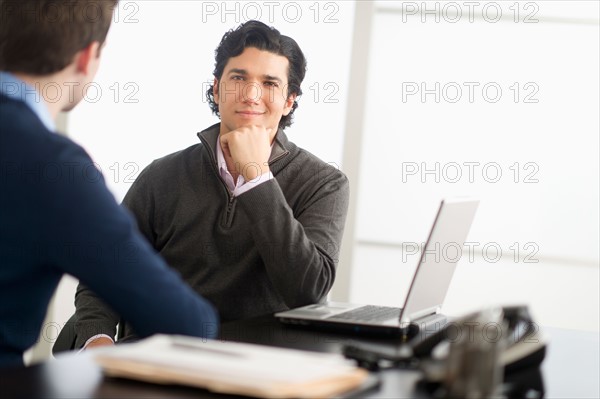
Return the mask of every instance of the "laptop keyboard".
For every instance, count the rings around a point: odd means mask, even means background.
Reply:
[[[383,321],[395,318],[398,319],[400,315],[401,310],[400,308],[379,306],[367,305],[344,312],[328,318],[326,320],[352,321],[365,322],[374,322]]]

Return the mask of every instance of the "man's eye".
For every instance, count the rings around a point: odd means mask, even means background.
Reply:
[[[233,77],[232,75],[232,80],[241,81],[243,80],[243,77],[238,75],[234,75]]]
[[[275,88],[279,86],[277,82],[271,82],[267,81],[266,83],[265,81],[265,85],[270,87],[274,87]]]

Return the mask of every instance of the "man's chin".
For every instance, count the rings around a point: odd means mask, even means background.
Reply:
[[[234,124],[232,128],[229,130],[231,131],[242,128],[256,126],[260,126],[260,124],[252,122],[253,121],[242,121],[244,122],[239,122]]]

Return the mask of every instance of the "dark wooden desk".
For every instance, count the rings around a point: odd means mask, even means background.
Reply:
[[[31,367],[0,371],[0,398],[165,398],[221,398],[224,396],[193,388],[173,386],[161,386],[103,377],[101,371],[87,355],[66,354],[55,360]],[[600,372],[599,360],[600,352],[599,334],[586,332],[555,329],[546,329],[550,339],[548,354],[542,366],[543,379],[547,398],[600,398],[599,378]],[[226,340],[264,344],[283,347],[325,352],[340,352],[344,344],[357,341],[378,348],[392,350],[398,346],[394,339],[367,339],[346,335],[324,333],[282,326],[271,315],[223,325],[220,338]],[[379,371],[381,385],[376,389],[362,393],[359,397],[386,398],[405,398],[426,397],[425,393],[414,388],[421,375],[417,370],[394,370]]]

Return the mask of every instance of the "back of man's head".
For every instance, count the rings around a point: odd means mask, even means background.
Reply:
[[[49,75],[60,71],[73,62],[75,54],[93,42],[103,43],[107,35],[118,0],[0,0],[0,70],[23,73],[38,76]]]

